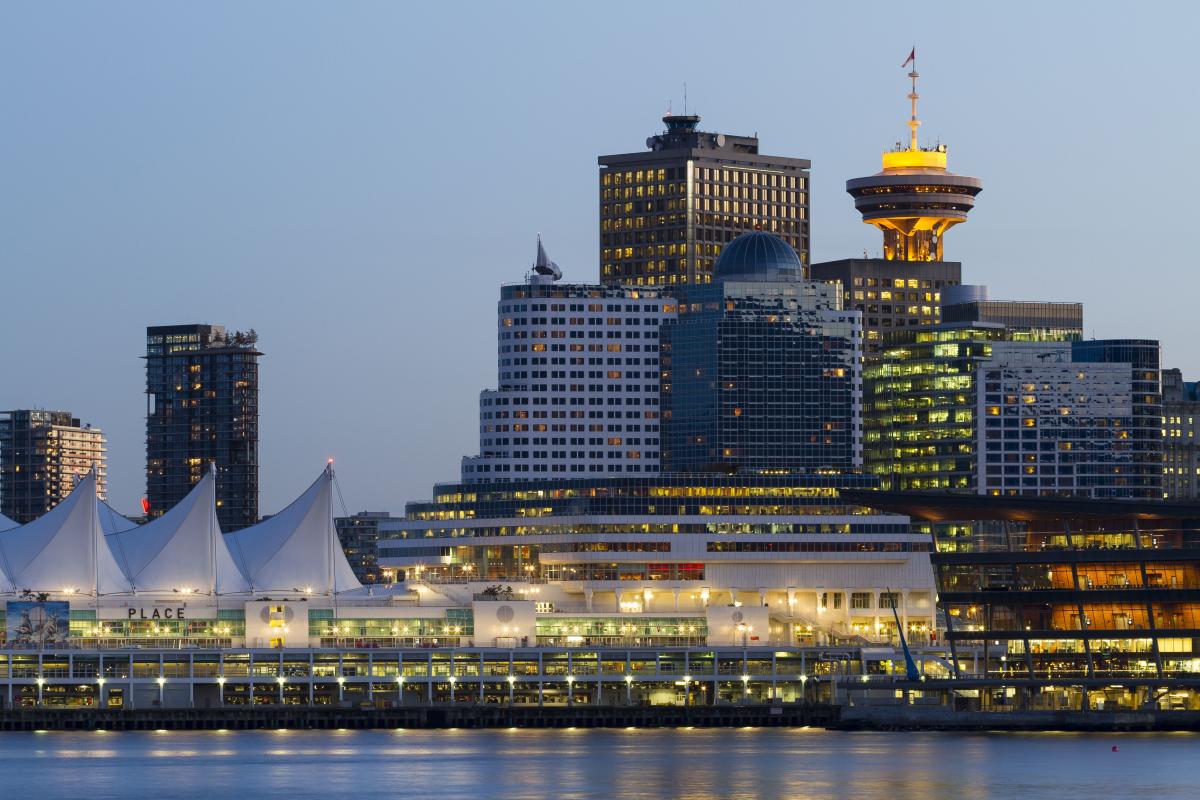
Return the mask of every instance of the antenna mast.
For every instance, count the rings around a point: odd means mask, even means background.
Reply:
[[[918,150],[918,129],[921,124],[917,115],[917,104],[919,97],[917,89],[917,81],[919,74],[916,67],[915,52],[915,46],[909,59],[912,65],[912,69],[908,74],[912,83],[912,87],[911,92],[908,96],[911,102],[911,118],[909,122],[910,132],[910,151],[914,151]]]

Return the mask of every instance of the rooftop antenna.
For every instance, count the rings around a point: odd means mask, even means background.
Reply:
[[[911,117],[908,124],[910,128],[910,151],[918,151],[918,130],[920,123],[917,114],[917,103],[919,96],[917,89],[917,80],[919,76],[916,65],[915,45],[906,60],[902,64],[902,68],[911,64],[912,68],[908,75],[912,82],[912,90],[908,96],[911,102]]]
[[[687,114],[687,84],[688,83],[684,82],[683,87],[683,96],[684,112],[684,116],[688,115]]]

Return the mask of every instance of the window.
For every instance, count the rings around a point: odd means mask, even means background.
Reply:
[[[868,592],[855,592],[851,594],[851,609],[868,609],[872,608],[872,594]]]

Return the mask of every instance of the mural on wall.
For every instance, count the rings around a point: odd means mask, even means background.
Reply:
[[[34,601],[11,601],[7,603],[6,623],[7,641],[10,646],[42,647],[46,645],[67,643],[69,634],[69,603],[65,601]]]

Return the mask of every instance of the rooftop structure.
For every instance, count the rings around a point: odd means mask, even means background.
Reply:
[[[910,133],[907,147],[900,143],[882,155],[882,171],[871,176],[847,180],[846,186],[865,222],[879,229],[883,234],[883,257],[889,261],[940,261],[944,260],[943,237],[948,228],[965,221],[982,186],[981,179],[950,173],[947,168],[947,148],[943,143],[923,148],[918,141],[919,120],[917,114],[917,72],[914,53],[905,64],[913,64],[908,74],[913,84],[909,97],[911,102]]]

